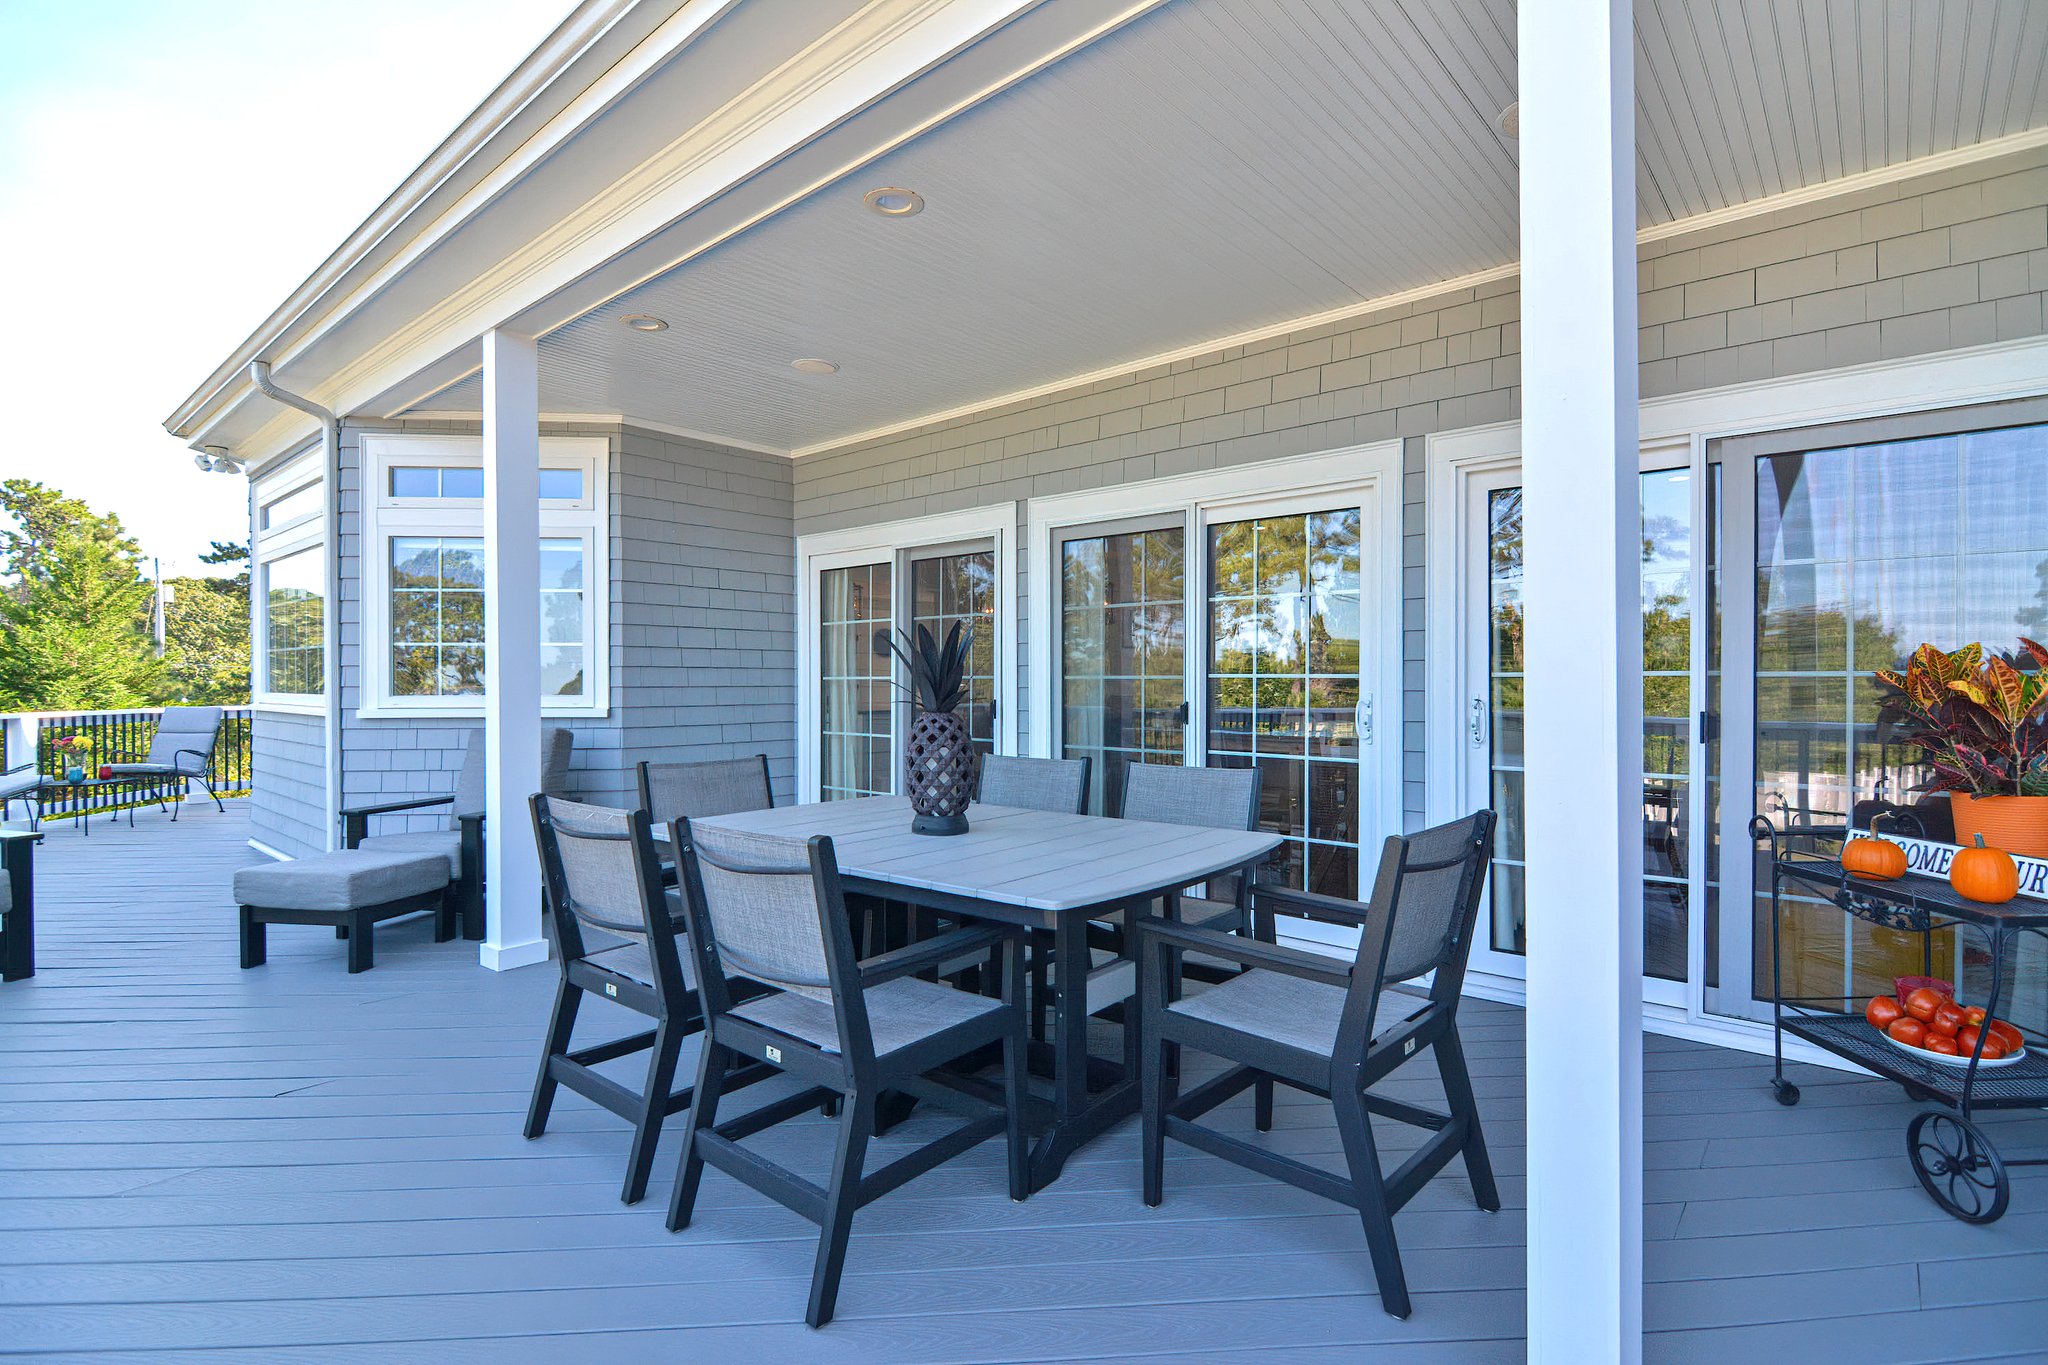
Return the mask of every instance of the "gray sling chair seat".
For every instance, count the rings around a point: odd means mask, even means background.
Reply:
[[[766,809],[773,806],[767,755],[763,752],[750,757],[678,763],[637,763],[637,780],[640,808],[647,811],[655,828],[666,831],[675,821]],[[664,881],[673,884],[676,878],[674,861],[664,850]]]
[[[108,766],[118,776],[156,779],[157,799],[161,804],[164,788],[181,785],[188,793],[191,781],[199,781],[222,812],[225,808],[210,781],[210,771],[222,724],[223,712],[219,706],[199,707],[164,707],[145,753],[116,754]],[[172,819],[176,821],[179,804],[173,804]]]
[[[344,848],[361,848],[383,852],[439,852],[449,859],[451,880],[448,892],[461,919],[464,939],[481,940],[484,935],[483,844],[487,753],[482,729],[465,733],[463,757],[451,793],[346,808],[342,811]],[[542,792],[555,796],[565,792],[574,733],[561,725],[543,729],[541,762]],[[443,828],[370,834],[371,819],[428,812],[447,807]]]
[[[678,939],[676,892],[663,888],[650,822],[644,811],[627,812],[537,794],[530,799],[534,832],[540,854],[546,922],[561,975],[524,1131],[528,1140],[542,1136],[559,1086],[565,1086],[634,1124],[621,1199],[631,1205],[644,1197],[663,1120],[691,1104],[691,1089],[672,1090],[682,1042],[703,1028],[694,978],[695,968]],[[591,992],[656,1021],[651,1030],[575,1050],[569,1046],[584,993]],[[638,1094],[593,1069],[599,1064],[643,1051],[650,1054],[645,1082]],[[767,1067],[755,1067],[752,1074],[729,1079],[727,1089],[773,1074]]]
[[[1007,1137],[1009,1189],[1016,1201],[1028,1193],[1023,986],[1018,933],[1008,926],[965,927],[866,961],[856,959],[832,842],[821,835],[804,842],[680,821],[672,827],[706,1032],[668,1220],[672,1232],[688,1226],[706,1162],[821,1226],[806,1322],[818,1328],[832,1317],[853,1214],[859,1208],[1000,1132]],[[822,1187],[741,1145],[743,1140],[831,1101],[842,1102],[830,1187]],[[876,1127],[876,1105],[884,1089],[968,1112],[963,1124],[872,1172],[863,1171],[867,1145]],[[806,1087],[722,1123],[717,1110],[740,1058],[763,1059]],[[929,1072],[998,1042],[1002,1052],[1003,1104],[995,1104],[927,1079]],[[968,950],[979,950],[1005,987],[998,1000],[916,976]],[[752,999],[740,999],[727,976],[771,988]]]
[[[1385,1311],[1405,1319],[1411,1307],[1391,1218],[1454,1157],[1463,1156],[1478,1207],[1497,1212],[1500,1202],[1455,1021],[1491,847],[1494,813],[1483,810],[1456,822],[1385,842],[1371,902],[1367,905],[1263,884],[1254,888],[1255,934],[1246,938],[1151,917],[1140,920],[1143,1196],[1149,1207],[1162,1203],[1164,1143],[1167,1136],[1352,1208],[1360,1214]],[[1248,1087],[1256,1087],[1255,1127],[1270,1130],[1274,1081],[1331,1100],[1348,1170],[1337,1175],[1195,1121]],[[1274,912],[1361,927],[1359,947],[1351,964],[1273,944]],[[1447,1114],[1375,1094],[1372,1088],[1411,1059],[1432,1051],[1448,1102]],[[1193,950],[1243,964],[1244,973],[1177,1001],[1172,997],[1178,958]],[[1432,1135],[1390,1176],[1381,1165],[1371,1126],[1374,1115],[1428,1130]],[[1236,1064],[1180,1096],[1168,1056],[1184,1045]],[[1376,1023],[1388,986],[1435,972],[1420,1005],[1383,1030]]]

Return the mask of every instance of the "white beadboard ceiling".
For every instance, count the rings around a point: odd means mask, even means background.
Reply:
[[[542,402],[549,411],[621,414],[757,446],[796,451],[1183,347],[1512,263],[1516,244],[1516,160],[1494,119],[1514,97],[1514,8],[1510,0],[1178,0],[781,214],[544,338]],[[1638,219],[1648,227],[2048,125],[2048,2],[2018,0],[1638,0]],[[861,193],[891,183],[919,189],[929,207],[913,219],[885,221],[862,208]],[[476,412],[480,388],[474,376],[420,402],[414,411]],[[669,331],[643,335],[616,322],[634,311],[667,319]],[[826,357],[842,369],[826,378],[791,371],[794,357]]]

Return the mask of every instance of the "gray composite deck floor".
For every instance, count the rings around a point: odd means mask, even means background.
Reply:
[[[466,944],[433,945],[423,920],[381,930],[376,970],[351,978],[326,930],[272,928],[268,967],[238,971],[227,877],[249,854],[244,813],[192,808],[176,827],[152,811],[128,827],[53,828],[39,861],[40,975],[0,993],[0,1350],[102,1359],[294,1361],[647,1360],[731,1361],[1358,1360],[1518,1360],[1523,1313],[1520,1013],[1475,1001],[1465,1025],[1507,1209],[1479,1214],[1454,1167],[1396,1220],[1417,1302],[1405,1324],[1380,1312],[1358,1228],[1346,1212],[1185,1149],[1172,1153],[1164,1208],[1141,1206],[1132,1124],[1083,1151],[1054,1188],[1012,1205],[992,1146],[902,1189],[857,1218],[838,1321],[815,1334],[800,1323],[814,1243],[811,1226],[712,1171],[694,1227],[676,1236],[661,1227],[674,1150],[667,1142],[648,1203],[631,1209],[616,1202],[626,1140],[621,1124],[565,1092],[551,1134],[531,1144],[518,1135],[553,968],[487,973]],[[1798,1110],[1772,1103],[1755,1057],[1652,1038],[1647,1051],[1647,1356],[1662,1360],[2043,1359],[2048,1346],[2048,1178],[2021,1173],[2011,1214],[1989,1229],[1951,1222],[1919,1193],[1901,1153],[1908,1105],[1889,1086],[1808,1068]],[[1272,1142],[1334,1160],[1329,1117],[1304,1102],[1283,1105]],[[825,1160],[829,1132],[816,1120],[777,1134],[779,1152]],[[2002,1119],[2007,1148],[2048,1148],[2048,1120]],[[1222,1120],[1249,1131],[1249,1097]],[[1400,1089],[1430,1099],[1426,1077]]]

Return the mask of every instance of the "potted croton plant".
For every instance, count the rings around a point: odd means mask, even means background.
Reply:
[[[1926,643],[1914,652],[1904,673],[1881,669],[1874,675],[1881,695],[1880,718],[1889,723],[1894,740],[1921,748],[1934,775],[1922,788],[1949,793],[1957,843],[1967,848],[1979,842],[2015,854],[2048,858],[2048,648],[2024,638],[2016,654],[1987,656],[1979,643],[1948,653]]]
[[[914,814],[912,832],[934,835],[961,835],[968,831],[966,812],[972,793],[975,759],[969,728],[959,709],[966,698],[966,668],[972,633],[956,621],[941,642],[922,624],[916,628],[914,639],[909,633],[878,631],[874,637],[876,653],[892,652],[909,672],[909,689],[917,711],[905,747],[905,786]]]

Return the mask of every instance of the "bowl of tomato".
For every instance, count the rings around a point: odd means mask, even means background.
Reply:
[[[1884,995],[1871,998],[1864,1009],[1867,1022],[1892,1046],[1910,1053],[1918,1059],[1952,1067],[1968,1067],[1974,1056],[1981,1067],[2000,1068],[2025,1060],[2027,1053],[2022,1033],[2007,1021],[1989,1019],[1982,1008],[1959,1005],[1951,996],[1930,985],[1916,987],[1902,998]]]

